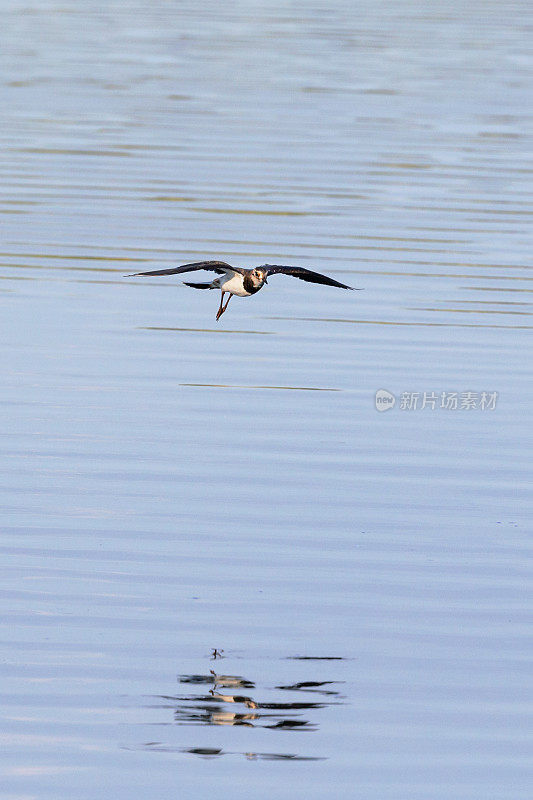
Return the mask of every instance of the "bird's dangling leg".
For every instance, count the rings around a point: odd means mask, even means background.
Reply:
[[[224,296],[225,292],[223,291],[222,290],[221,295],[220,305],[216,315],[216,320],[218,321],[220,317],[223,313],[225,309],[223,308],[223,304]]]
[[[229,295],[227,300],[223,308],[223,312],[222,313],[227,309],[229,302],[232,296],[232,294],[230,293],[228,293]]]

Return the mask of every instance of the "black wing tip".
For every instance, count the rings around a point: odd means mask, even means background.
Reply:
[[[122,276],[126,278],[131,277],[156,277],[158,273],[145,272],[141,272],[143,273],[135,273]]]
[[[127,274],[122,277],[137,277],[152,276],[157,275],[159,271],[148,271],[150,272],[146,272]]]

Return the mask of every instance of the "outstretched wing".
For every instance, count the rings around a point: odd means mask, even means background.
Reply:
[[[277,265],[272,265],[264,264],[261,268],[266,270],[267,276],[279,273],[293,276],[304,281],[328,285],[340,288],[352,290],[353,288],[337,281],[322,274],[300,267]]]
[[[201,261],[187,264],[173,268],[143,272],[125,276],[126,277],[149,276],[159,276],[184,273],[202,270],[212,271],[218,274],[223,274],[229,271],[238,272],[242,274],[245,271],[239,267],[234,267],[222,261]]]

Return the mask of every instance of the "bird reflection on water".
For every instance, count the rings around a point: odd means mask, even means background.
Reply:
[[[196,689],[190,693],[159,697],[173,712],[174,723],[178,725],[221,726],[241,726],[283,731],[313,732],[319,728],[319,711],[327,707],[345,702],[338,688],[339,681],[330,680],[324,681],[304,680],[274,687],[278,696],[266,701],[260,697],[270,691],[269,687],[258,687],[254,681],[241,675],[217,673],[213,668],[207,673],[181,675],[178,680],[180,684]],[[322,757],[283,753],[229,752],[222,748],[202,747],[171,747],[160,742],[151,742],[141,747],[151,750],[187,753],[207,758],[230,754],[243,756],[250,759],[318,760]],[[221,657],[221,651],[213,651],[212,660]],[[298,695],[298,699],[287,699],[287,692]],[[306,699],[312,693],[313,699]]]
[[[241,676],[217,674],[213,669],[208,675],[198,675],[182,676],[179,682],[198,685],[213,684],[206,695],[183,696],[174,698],[179,704],[174,713],[175,722],[184,724],[191,723],[211,725],[249,725],[257,727],[295,729],[310,731],[316,730],[317,726],[309,720],[300,719],[301,712],[325,707],[326,703],[314,701],[262,702],[248,694],[243,694],[237,690],[255,688],[255,683]],[[275,687],[281,691],[317,691],[326,696],[339,696],[337,691],[330,689],[319,688],[334,683],[309,681],[286,686]],[[227,710],[223,704],[240,705],[252,711]],[[232,693],[225,692],[224,689],[233,689]]]

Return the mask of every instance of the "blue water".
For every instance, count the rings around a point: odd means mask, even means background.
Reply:
[[[518,800],[531,797],[531,338],[530,5],[525,3],[313,2],[139,4],[6,3],[3,16],[0,152],[2,363],[1,423],[2,761],[6,798],[46,800],[183,796],[354,798],[384,800]],[[308,266],[364,290],[350,293],[278,276],[249,300],[236,298],[217,324],[218,293],[192,291],[174,277],[134,279],[123,275],[208,258],[249,266],[270,262]],[[395,395],[395,407],[379,413],[374,399],[378,389]],[[455,392],[458,408],[440,405]]]

